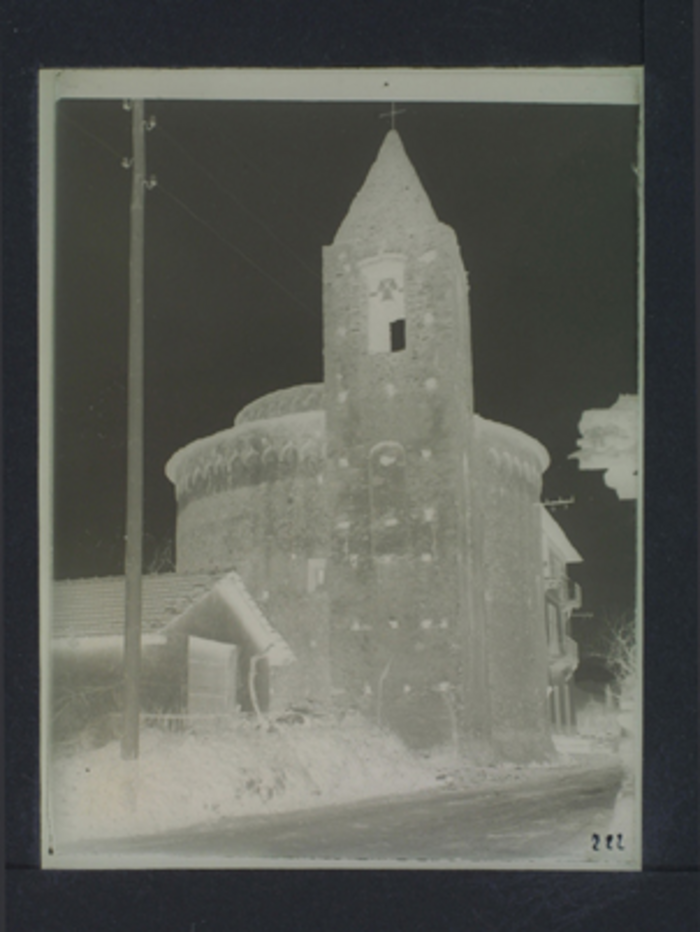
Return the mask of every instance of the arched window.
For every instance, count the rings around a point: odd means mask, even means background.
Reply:
[[[384,442],[375,446],[369,453],[370,518],[373,556],[379,556],[404,553],[407,544],[406,484],[405,477],[406,458],[404,449],[401,444],[394,442]]]
[[[314,440],[307,440],[303,445],[300,452],[300,456],[303,472],[309,476],[314,476],[320,471],[320,453],[318,445]]]
[[[269,444],[263,453],[262,458],[262,472],[263,478],[267,481],[272,481],[276,478],[278,462],[278,458],[277,453],[273,446]]]
[[[234,486],[241,482],[244,472],[244,465],[241,456],[239,452],[235,452],[231,457],[228,464],[228,475],[229,483]]]
[[[290,441],[283,447],[280,458],[279,467],[281,473],[285,476],[290,476],[295,472],[298,462],[298,453],[294,444]]]

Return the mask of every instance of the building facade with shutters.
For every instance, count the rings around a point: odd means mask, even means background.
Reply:
[[[234,569],[262,613],[296,657],[270,685],[270,707],[306,700],[361,709],[416,748],[454,742],[473,756],[538,759],[550,752],[549,671],[542,550],[541,477],[549,462],[547,451],[533,438],[512,427],[481,418],[474,412],[469,286],[455,233],[438,219],[395,130],[391,130],[330,246],[324,248],[324,382],[277,391],[246,406],[229,429],[189,444],[170,459],[166,470],[177,496],[177,573],[224,573]]]
[[[571,614],[582,606],[582,595],[580,586],[568,576],[568,566],[582,562],[581,557],[551,515],[543,507],[542,512],[542,536],[545,601],[545,616],[549,662],[549,693],[550,715],[554,733],[572,734],[576,732],[576,712],[573,688],[573,676],[579,664],[579,651],[577,642],[572,637]]]

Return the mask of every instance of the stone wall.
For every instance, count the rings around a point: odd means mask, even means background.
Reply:
[[[271,704],[276,707],[307,698],[326,702],[329,692],[328,653],[328,611],[324,569],[328,546],[328,525],[324,492],[323,457],[323,411],[295,412],[241,425],[195,443],[176,454],[167,469],[176,486],[178,498],[177,541],[177,572],[236,570],[270,622],[291,646],[298,660],[288,671],[273,673]]]
[[[491,701],[492,740],[496,749],[509,758],[529,760],[544,756],[551,751],[547,705],[547,655],[542,583],[540,498],[542,473],[549,463],[546,451],[533,439],[512,428],[477,418],[479,499],[483,508],[484,538],[484,575],[487,628],[488,671]]]
[[[222,492],[265,485],[300,477],[316,477],[322,472],[325,454],[325,416],[323,411],[290,412],[261,421],[245,422],[232,428],[193,442],[173,455],[166,466],[166,474],[175,487],[179,513],[192,502]],[[286,394],[279,391],[275,396]]]
[[[454,740],[454,712],[467,689],[471,708],[488,703],[487,691],[462,669],[467,628],[474,620],[467,603],[471,525],[467,522],[468,490],[464,474],[464,457],[470,446],[472,387],[467,283],[454,233],[436,222],[424,228],[398,228],[384,244],[389,272],[401,265],[402,311],[405,315],[405,350],[373,352],[368,265],[374,262],[372,238],[338,242],[324,251],[324,341],[327,426],[327,489],[331,519],[331,654],[335,685],[351,704],[357,704],[397,730],[412,745],[432,745]]]

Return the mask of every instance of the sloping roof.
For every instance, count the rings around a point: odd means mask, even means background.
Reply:
[[[406,153],[398,133],[391,129],[386,136],[377,157],[353,202],[335,237],[335,243],[380,235],[384,231],[391,233],[398,229],[434,227],[438,222],[429,198],[417,174]]]
[[[500,442],[515,448],[522,455],[529,454],[537,461],[542,472],[546,471],[550,464],[550,456],[546,448],[537,440],[523,431],[508,425],[488,419],[475,414],[473,419],[476,430],[491,443]]]
[[[325,384],[321,382],[296,385],[268,393],[247,404],[235,417],[235,425],[284,416],[292,413],[325,410]]]
[[[288,644],[269,622],[247,589],[241,578],[234,572],[230,572],[198,599],[182,614],[171,621],[165,630],[167,634],[188,634],[213,639],[227,640],[233,643],[246,643],[258,654],[264,654],[272,666],[284,666],[297,659]]]
[[[566,564],[577,563],[584,562],[581,556],[571,543],[562,528],[543,505],[540,510],[541,511],[543,536],[559,551]]]
[[[56,638],[119,635],[123,633],[125,613],[125,577],[97,577],[93,578],[58,581],[54,583],[50,627],[51,635]],[[173,616],[180,614],[193,602],[212,588],[221,575],[188,575],[169,573],[144,576],[142,584],[142,629],[144,633],[162,629]]]

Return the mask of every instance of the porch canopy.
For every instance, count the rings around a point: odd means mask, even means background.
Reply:
[[[164,632],[167,636],[189,636],[238,645],[248,656],[263,655],[271,667],[285,666],[295,661],[295,656],[288,644],[268,621],[238,575],[232,571],[218,581],[211,589],[165,627]]]

